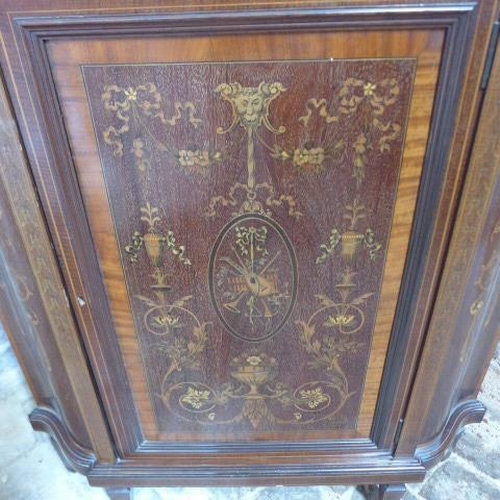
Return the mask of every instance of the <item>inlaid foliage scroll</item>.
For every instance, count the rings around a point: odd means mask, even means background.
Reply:
[[[247,440],[255,433],[291,431],[306,438],[309,431],[355,428],[365,379],[394,208],[415,63],[413,59],[356,60],[104,66],[86,66],[82,68],[99,147],[109,201],[135,325],[159,430],[172,437],[187,432],[223,439],[230,434]]]

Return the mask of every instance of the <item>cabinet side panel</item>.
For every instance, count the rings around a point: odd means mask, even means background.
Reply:
[[[7,298],[2,304],[1,311],[10,338],[38,404],[52,407],[76,439],[81,445],[92,449],[105,461],[112,461],[114,457],[107,433],[83,354],[53,254],[28,170],[6,92],[2,84],[0,95],[0,226],[3,234],[0,243],[0,255],[2,276],[0,293]]]
[[[47,378],[36,376],[44,373],[45,369],[43,354],[37,335],[37,329],[44,330],[44,317],[39,317],[37,310],[36,297],[33,293],[33,280],[23,253],[18,251],[21,246],[3,186],[0,182],[0,225],[2,236],[0,240],[0,319],[20,363],[36,403],[40,405],[48,405],[51,395],[51,389]],[[5,136],[1,134],[0,141],[4,140]]]
[[[497,49],[496,60],[483,105],[478,130],[470,163],[470,173],[466,184],[458,218],[457,232],[454,236],[450,266],[458,274],[463,273],[464,285],[461,290],[459,312],[450,326],[453,332],[453,339],[449,348],[449,358],[446,363],[446,371],[456,383],[452,392],[443,387],[444,380],[440,381],[435,395],[448,393],[451,409],[463,400],[473,398],[477,395],[488,361],[492,356],[499,338],[500,310],[499,306],[500,268],[500,142],[494,130],[500,113],[500,56]],[[436,427],[437,418],[427,424],[425,435],[430,437],[440,429]],[[456,289],[443,289],[442,301],[456,295]],[[469,265],[468,274],[464,272]]]
[[[416,380],[414,396],[410,404],[398,451],[405,454],[416,445],[425,443],[428,450],[434,439],[436,448],[440,447],[443,440],[451,441],[451,437],[445,435],[452,412],[477,395],[488,361],[492,356],[498,341],[499,310],[500,255],[499,251],[500,237],[500,145],[495,129],[500,109],[498,97],[500,93],[500,58],[498,50],[491,77],[484,99],[476,136],[449,250],[448,257],[437,299],[421,364]],[[420,418],[423,413],[427,419]]]

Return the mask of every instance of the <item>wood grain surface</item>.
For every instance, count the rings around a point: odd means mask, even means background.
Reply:
[[[81,65],[104,64],[131,64],[212,61],[242,61],[312,59],[416,58],[416,71],[400,175],[392,221],[382,221],[392,226],[388,241],[386,261],[378,305],[369,359],[362,364],[367,364],[366,381],[362,389],[357,427],[354,432],[328,429],[303,432],[299,439],[368,436],[376,403],[404,265],[426,144],[443,40],[443,32],[437,29],[430,31],[341,32],[316,34],[219,36],[190,39],[128,39],[124,40],[49,42],[50,59],[70,140],[79,182],[98,255],[116,332],[145,435],[150,440],[173,439],[173,434],[160,433],[155,421],[151,395],[147,387],[145,367],[132,315],[104,182],[104,178],[83,81]],[[175,439],[235,439],[228,431],[223,438],[204,428],[203,434],[175,432]],[[245,439],[279,439],[287,436],[274,429],[265,433],[251,432]],[[93,300],[103,300],[89,297],[89,308]],[[353,408],[350,413],[352,419],[356,412]]]
[[[308,1],[186,1],[5,0],[0,8],[1,64],[30,167],[2,167],[2,178],[9,205],[23,217],[21,240],[30,243],[46,223],[50,237],[18,251],[41,278],[51,298],[41,297],[41,316],[47,315],[48,332],[62,357],[46,349],[49,364],[64,363],[51,399],[33,417],[53,437],[68,461],[89,470],[89,482],[109,488],[158,485],[357,484],[401,484],[422,479],[425,462],[442,454],[463,423],[479,419],[483,410],[474,400],[484,362],[495,342],[495,264],[497,182],[497,167],[489,161],[494,107],[486,96],[485,117],[476,129],[484,89],[480,86],[492,23],[498,18],[499,0],[431,0],[421,5],[410,0]],[[338,69],[344,61],[363,60],[370,73],[390,58],[417,64],[403,149],[402,138],[390,140],[391,154],[351,148],[354,128],[343,128],[348,155],[340,147],[324,155],[326,132],[319,143],[309,143],[287,122],[290,135],[271,132],[266,123],[254,128],[249,112],[235,111],[235,129],[218,137],[230,146],[234,132],[237,169],[229,169],[209,140],[182,144],[178,137],[206,137],[186,101],[173,105],[174,112],[158,115],[152,88],[140,89],[131,77],[121,89],[96,90],[114,72],[127,80],[132,70],[111,70],[83,79],[91,65],[139,65],[243,63],[242,89],[252,96],[261,82],[255,69],[267,61],[289,61],[285,76],[297,73],[290,61],[307,60],[330,64]],[[304,282],[337,292],[335,270],[343,271],[342,245],[333,229],[346,233],[344,182],[354,193],[364,168],[360,191],[372,203],[396,195],[393,213],[373,209],[352,233],[364,231],[353,262],[359,272],[374,271],[366,281],[374,294],[364,300],[368,320],[361,353],[340,356],[337,361],[354,392],[327,426],[316,423],[297,432],[264,416],[262,378],[267,378],[266,390],[286,378],[288,388],[308,379],[302,368],[309,354],[294,358],[301,332],[286,333],[297,312],[311,310],[312,300],[299,295]],[[225,396],[241,389],[247,411],[223,433],[214,427],[202,434],[193,422],[176,420],[156,390],[172,366],[172,351],[148,360],[134,296],[142,290],[148,300],[173,293],[191,271],[204,294],[205,304],[186,299],[176,305],[214,316],[207,321],[218,324],[222,339],[203,360],[203,382]],[[208,259],[213,278],[227,262],[236,227],[215,235],[231,217],[231,207],[216,222],[181,225],[178,210],[163,210],[178,187],[155,185],[147,192],[159,206],[120,197],[124,187],[137,194],[141,183],[135,182],[163,153],[171,170],[153,175],[163,179],[198,179],[203,167],[220,173],[193,181],[194,190],[183,188],[174,205],[195,204],[197,214],[237,179],[245,188],[268,179],[284,194],[284,174],[301,178],[299,193],[315,192],[319,211],[301,200],[309,215],[299,231],[276,206],[271,218],[241,218],[243,233],[257,221],[267,229],[269,247],[283,257],[252,289],[242,276],[231,276],[232,298],[220,296],[206,267]],[[117,115],[116,98],[125,106],[136,99],[143,117],[182,122],[176,142],[164,151],[151,140],[115,132],[126,122]],[[230,122],[232,108],[245,92],[234,87],[225,93],[215,92],[202,102],[216,103],[208,129]],[[364,82],[362,86],[351,81],[344,94],[362,96],[361,109],[370,109],[383,82]],[[173,398],[181,405],[212,403],[210,390],[191,384]],[[280,101],[289,103],[290,117],[282,108],[279,115],[288,120],[298,111],[289,91],[267,85],[281,94],[269,104],[270,124],[276,126]],[[195,224],[202,243],[194,250],[205,257],[185,270],[180,256],[188,258],[193,240],[179,253]],[[394,169],[402,149],[399,183],[392,178],[383,194],[371,167]],[[307,253],[316,260],[324,249],[325,279],[299,272]],[[293,395],[292,404],[327,404],[317,385]],[[43,364],[21,352],[29,341],[12,334],[29,373],[45,377]],[[153,316],[155,328],[172,328],[182,320],[162,305]],[[276,319],[243,330],[256,303]],[[182,83],[160,88],[163,99],[192,87],[189,78],[176,76]],[[345,313],[326,315],[339,340],[341,327],[354,321]],[[331,109],[310,100],[311,113],[336,123]],[[255,131],[261,134],[278,158],[265,163]],[[297,295],[276,293],[287,281],[293,285],[294,261],[298,270]],[[168,389],[194,378],[174,369]],[[19,297],[19,315],[31,312],[32,302]],[[93,126],[90,105],[97,125],[113,126],[106,138]],[[373,264],[365,259],[370,250],[386,254]],[[282,313],[273,308],[278,295],[288,301]],[[258,352],[236,354],[237,346],[259,347]],[[174,215],[176,242],[166,239]],[[312,90],[325,83],[304,75]],[[329,179],[311,192],[312,178]],[[125,149],[121,159],[112,153],[121,141]],[[96,418],[97,398],[107,421]],[[164,249],[165,267],[159,266],[158,248]],[[287,242],[302,249],[292,258]],[[468,166],[476,130],[478,145]],[[108,176],[115,168],[126,170],[126,175]],[[207,96],[199,84],[195,101]],[[58,262],[44,264],[54,250]],[[54,418],[62,404],[66,419]],[[282,402],[291,395],[280,385]],[[342,89],[333,77],[332,93]],[[338,166],[332,153],[344,153]],[[211,260],[207,249],[218,241]],[[252,142],[255,180],[251,178]],[[6,288],[19,296],[16,283]],[[152,99],[144,100],[144,91],[152,92]],[[358,106],[347,99],[343,107]],[[366,237],[370,227],[377,238]],[[221,390],[230,378],[229,392]],[[121,203],[132,210],[116,210]],[[377,293],[377,304],[367,305]],[[338,170],[343,179],[331,179]]]

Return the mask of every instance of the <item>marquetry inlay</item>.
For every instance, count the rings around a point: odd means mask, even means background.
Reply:
[[[84,65],[83,73],[101,156],[102,168],[136,331],[140,343],[152,402],[160,429],[167,431],[173,426],[194,430],[210,425],[212,432],[268,430],[355,428],[370,349],[396,197],[415,63],[414,59],[379,59],[147,65]]]

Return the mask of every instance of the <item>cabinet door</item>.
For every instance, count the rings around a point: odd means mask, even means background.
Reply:
[[[105,15],[84,19],[27,19],[18,23],[30,35],[33,81],[42,94],[38,112],[47,126],[47,143],[53,146],[53,161],[36,176],[40,186],[54,185],[46,200],[65,278],[120,457],[161,462],[168,455],[170,466],[201,465],[214,454],[222,467],[265,463],[286,465],[348,464],[358,452],[372,458],[389,456],[426,317],[418,315],[415,303],[432,294],[432,278],[440,262],[429,259],[431,239],[439,246],[445,239],[436,229],[436,217],[450,217],[442,186],[457,174],[447,162],[472,25],[473,5],[458,3],[448,7],[391,9],[390,15],[374,6],[343,9],[229,12],[149,16]]]

